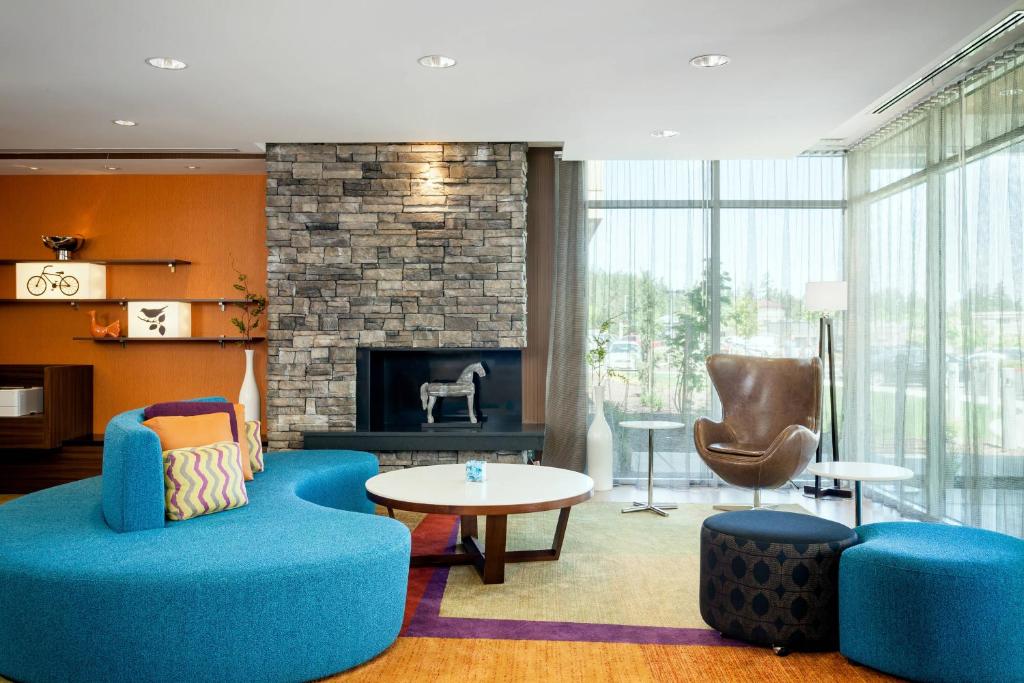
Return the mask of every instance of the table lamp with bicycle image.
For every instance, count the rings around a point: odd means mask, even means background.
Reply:
[[[42,236],[43,243],[54,250],[57,259],[52,261],[29,261],[16,263],[16,298],[28,300],[58,300],[101,299],[106,298],[106,265],[83,261],[71,261],[71,255],[83,246],[85,239],[80,236]]]

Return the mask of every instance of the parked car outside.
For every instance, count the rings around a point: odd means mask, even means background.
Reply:
[[[611,344],[608,354],[607,361],[609,369],[622,372],[635,372],[641,367],[642,361],[642,352],[639,344],[631,341],[616,341]]]

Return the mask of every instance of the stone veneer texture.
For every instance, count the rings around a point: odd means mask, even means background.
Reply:
[[[267,145],[268,346],[267,403],[269,448],[302,448],[302,431],[352,431],[356,420],[356,347],[524,347],[526,342],[526,145],[522,143],[368,144],[272,144]],[[383,455],[390,466],[458,461],[457,453],[424,453]]]

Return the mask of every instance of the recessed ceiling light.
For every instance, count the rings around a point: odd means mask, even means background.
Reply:
[[[121,170],[121,167],[113,166],[104,166],[105,169],[109,171],[114,171]]]
[[[664,129],[657,130],[651,131],[650,136],[657,138],[668,138],[677,136],[680,134],[678,130]]]
[[[200,168],[200,166],[196,165],[188,165],[187,164],[186,169],[191,170],[196,170]]]
[[[113,124],[121,126],[130,127],[137,126],[136,122],[129,120],[118,119],[112,121]]]
[[[690,60],[690,64],[695,67],[704,68],[711,68],[723,66],[730,62],[730,58],[723,54],[707,54],[694,57]]]
[[[40,170],[40,167],[32,166],[30,166],[26,167],[30,170],[36,171]]]
[[[171,70],[184,70],[188,65],[184,62],[175,58],[165,57],[150,57],[145,60],[147,64],[158,69]]]
[[[427,55],[418,59],[418,63],[422,66],[430,68],[449,68],[456,65],[456,59],[443,55]]]

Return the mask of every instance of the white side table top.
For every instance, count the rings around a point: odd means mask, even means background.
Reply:
[[[394,502],[399,509],[411,509],[402,505],[456,508],[490,507],[515,507],[537,505],[589,495],[595,483],[589,476],[561,468],[531,465],[487,463],[486,468],[486,480],[482,482],[466,482],[465,464],[449,464],[415,467],[378,474],[366,482],[367,492]]]
[[[647,430],[667,430],[685,428],[686,424],[678,422],[653,420],[655,421],[623,421],[618,424],[625,428]]]
[[[890,481],[908,479],[914,476],[912,470],[899,466],[884,464],[847,461],[833,461],[831,462],[811,463],[806,470],[810,474],[826,478],[857,481]]]

